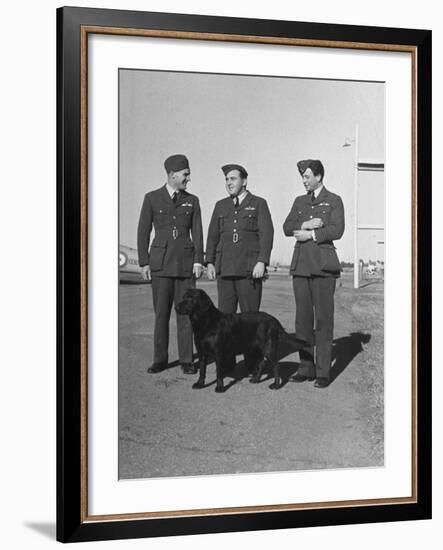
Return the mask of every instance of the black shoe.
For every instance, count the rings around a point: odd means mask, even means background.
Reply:
[[[163,362],[159,362],[161,363],[153,363],[147,370],[148,373],[158,373],[166,369],[167,367],[167,363]]]
[[[324,388],[328,387],[330,383],[328,379],[326,378],[317,378],[314,384],[314,387],[317,388]]]
[[[197,365],[190,363],[182,363],[181,366],[182,370],[184,374],[196,374],[197,372]]]
[[[298,373],[297,373],[292,377],[290,379],[291,382],[301,383],[307,381],[312,381],[316,378],[302,375]]]

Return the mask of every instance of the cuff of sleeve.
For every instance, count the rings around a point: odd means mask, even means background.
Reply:
[[[324,228],[319,228],[312,232],[315,234],[315,238],[314,240],[318,243],[320,243],[326,240],[325,237],[325,232]]]
[[[193,267],[203,267],[203,264],[202,264],[198,262],[194,262]]]
[[[317,242],[317,239],[315,230],[312,230],[312,238],[314,242]]]

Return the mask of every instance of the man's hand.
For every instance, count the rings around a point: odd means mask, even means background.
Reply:
[[[302,226],[301,227],[302,230],[311,230],[320,228],[324,226],[323,222],[321,218],[313,218],[313,219],[303,222]]]
[[[311,230],[297,230],[293,232],[293,234],[297,241],[303,242],[306,241],[310,240],[313,238]]]
[[[208,263],[207,266],[207,275],[209,280],[214,281],[216,278],[216,272],[214,264]]]
[[[198,279],[202,276],[203,272],[203,266],[199,264],[194,264],[193,269],[193,274],[196,279]]]
[[[152,280],[151,279],[151,273],[150,266],[148,265],[146,265],[141,268],[141,272],[142,278],[146,281]]]
[[[253,270],[252,274],[252,278],[256,279],[260,279],[263,278],[265,271],[265,266],[264,262],[257,262]]]

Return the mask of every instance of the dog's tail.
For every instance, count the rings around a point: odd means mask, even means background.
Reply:
[[[309,346],[308,342],[304,340],[299,338],[296,334],[288,333],[281,325],[281,331],[279,337],[280,341],[284,342],[292,347],[294,351],[302,350]]]

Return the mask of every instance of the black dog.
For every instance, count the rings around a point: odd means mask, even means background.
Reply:
[[[275,390],[281,387],[277,356],[279,339],[283,336],[290,338],[295,345],[294,351],[303,347],[303,342],[287,334],[278,320],[264,312],[248,312],[236,314],[225,314],[216,308],[210,298],[202,289],[190,289],[185,292],[182,300],[176,307],[177,313],[189,315],[192,325],[195,342],[199,358],[200,376],[192,388],[199,389],[204,387],[208,358],[215,359],[216,367],[216,392],[225,392],[224,381],[224,374],[235,366],[235,356],[242,353],[245,357],[245,362],[248,367],[254,366],[255,370],[250,382],[258,384],[267,359],[273,368],[274,382],[270,387]]]

